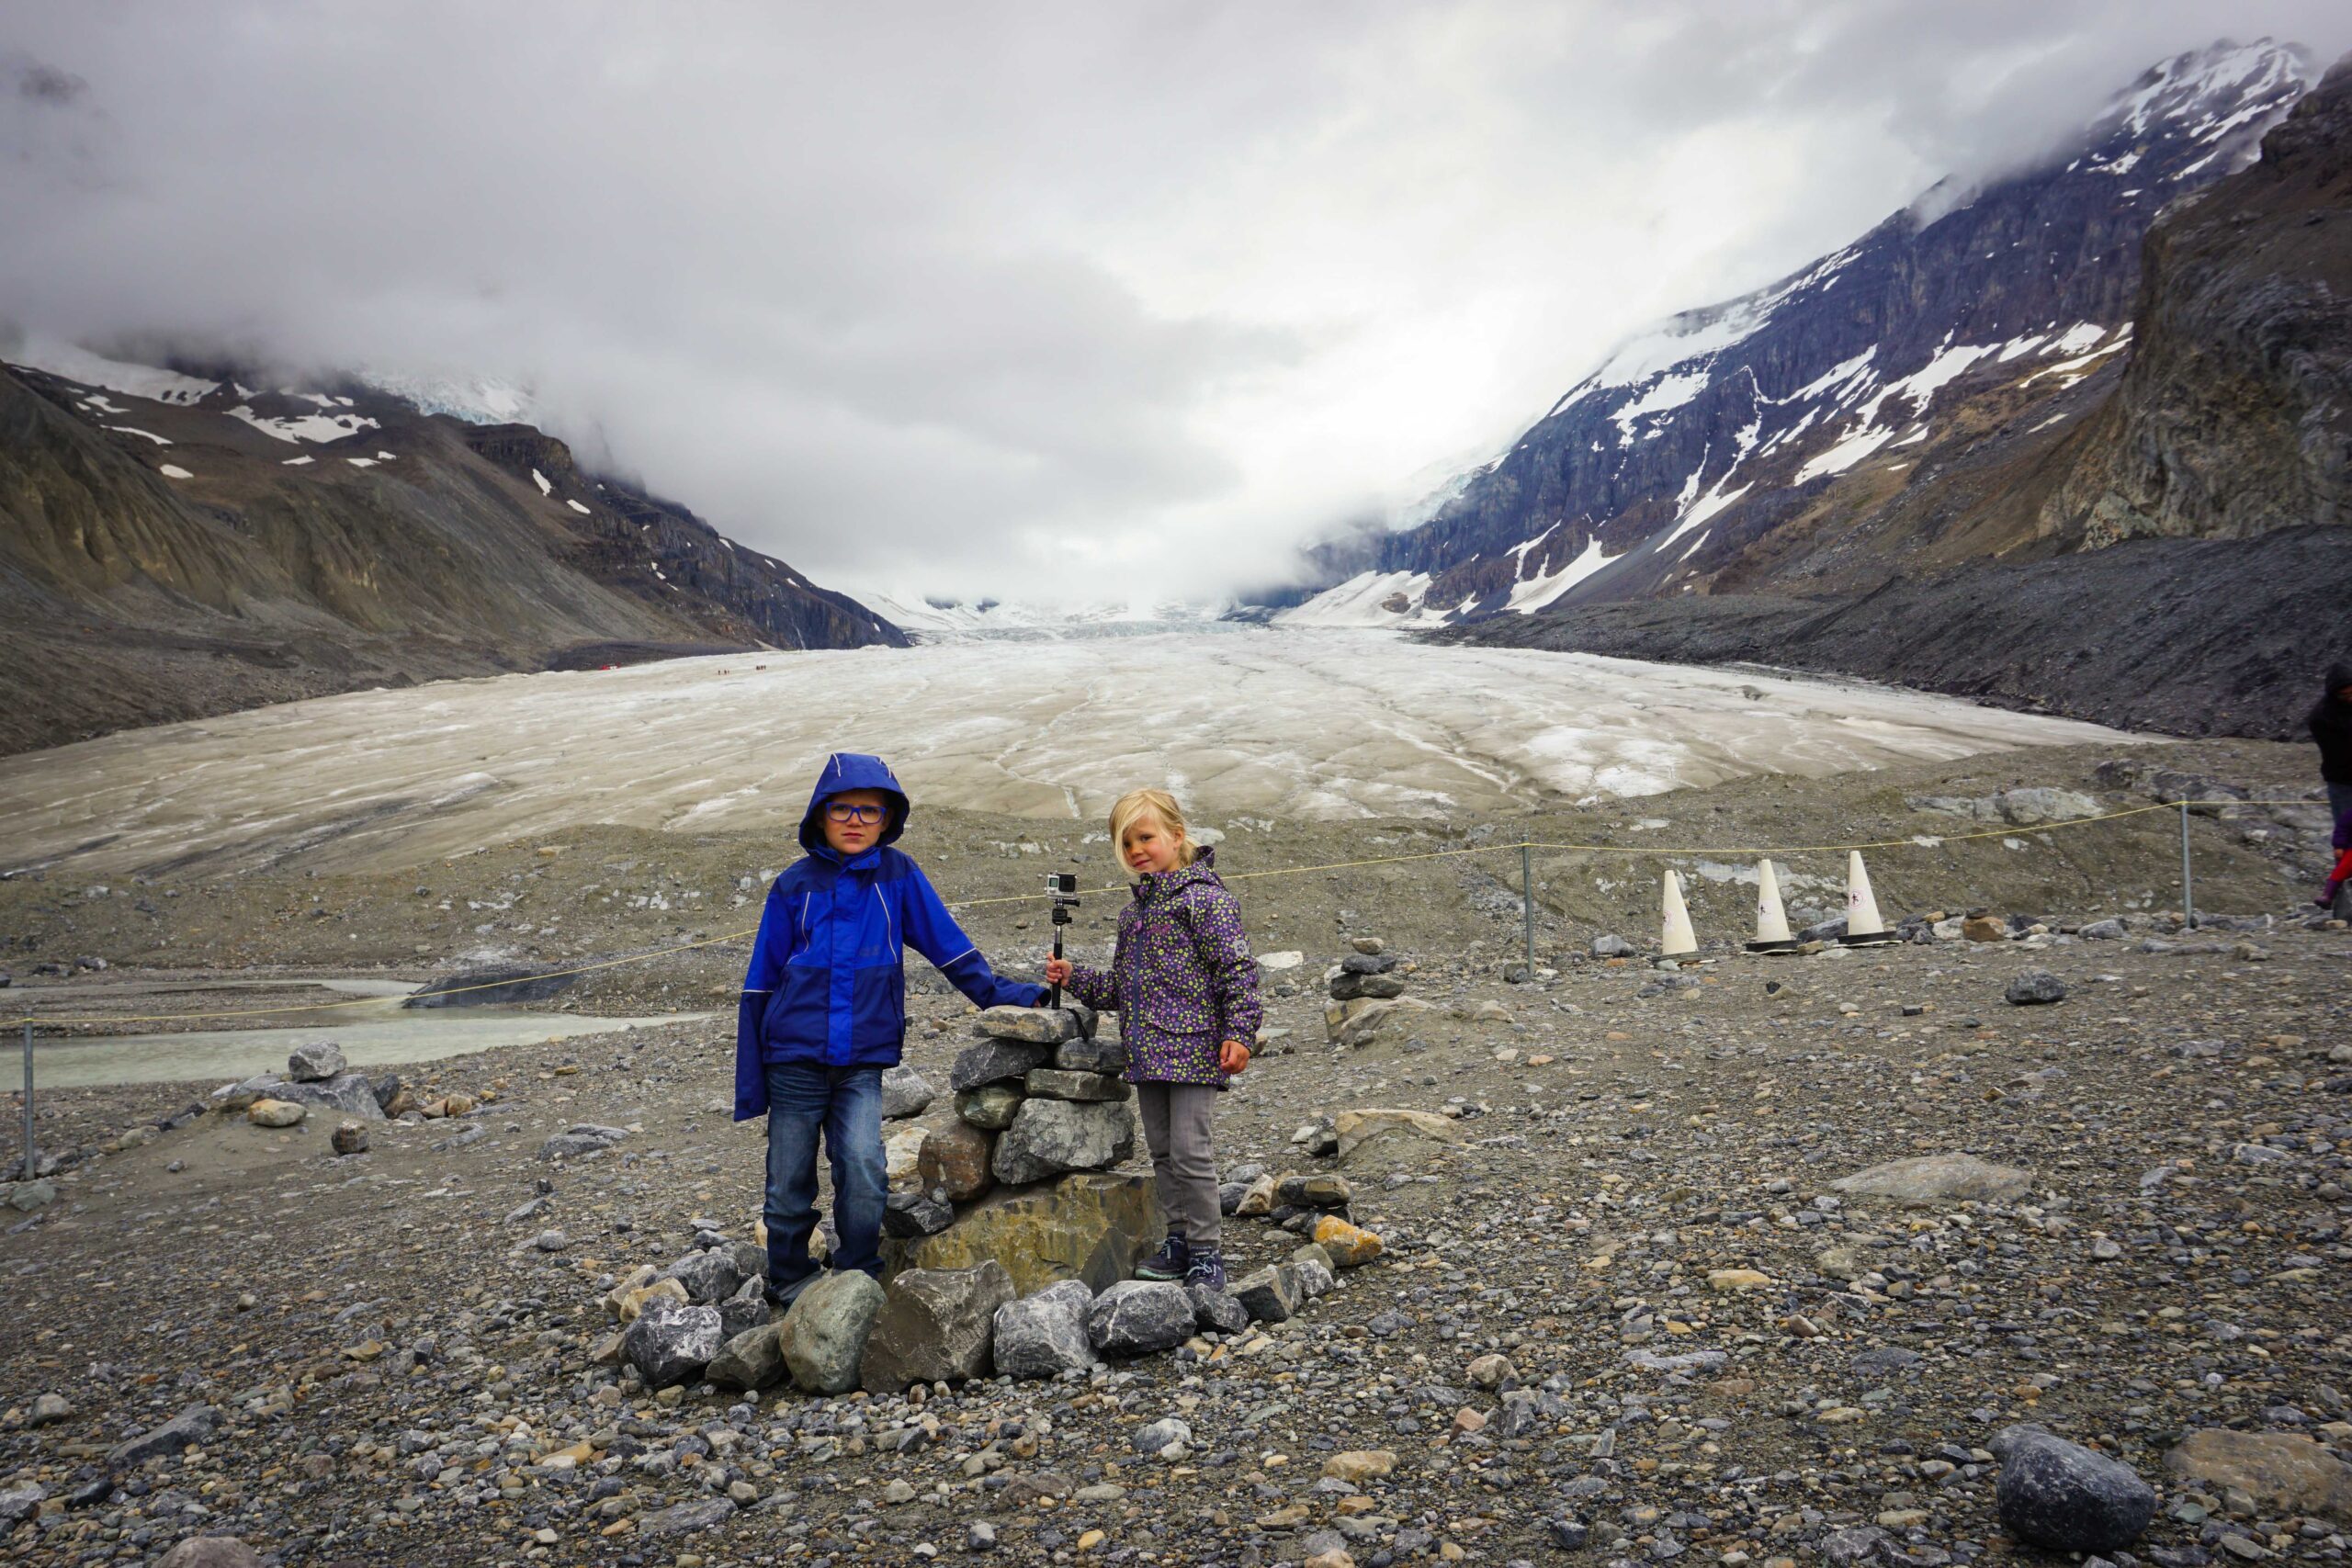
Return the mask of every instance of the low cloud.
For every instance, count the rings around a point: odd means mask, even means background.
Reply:
[[[2340,6],[2297,4],[1780,2],[1653,6],[1373,3],[1356,6],[643,7],[588,4],[318,8],[261,3],[10,7],[0,49],[0,318],[82,340],[157,339],[300,367],[494,376],[533,387],[544,421],[581,446],[828,582],[917,592],[1082,600],[1206,596],[1281,578],[1296,547],[1345,519],[1384,514],[1446,454],[1498,450],[1616,338],[1652,317],[1756,286],[1850,237],[1951,170],[1974,177],[2057,141],[2152,61],[2226,33],[2300,38],[2327,56],[2352,42]]]

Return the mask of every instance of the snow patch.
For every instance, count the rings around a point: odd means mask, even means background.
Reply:
[[[1604,555],[1599,537],[1590,537],[1583,552],[1552,574],[1525,579],[1514,584],[1506,608],[1526,615],[1543,609],[1619,558]]]
[[[257,414],[249,405],[240,404],[228,411],[232,417],[237,418],[271,437],[292,444],[303,443],[327,444],[356,434],[362,430],[377,428],[377,421],[348,413],[306,415],[290,418],[277,418]]]
[[[158,471],[164,477],[175,479],[191,479],[196,476],[190,471],[173,464],[163,464]]]
[[[539,470],[535,468],[531,471],[531,476],[543,496],[552,495],[553,486]]]
[[[220,383],[187,376],[167,369],[106,358],[65,342],[34,337],[25,341],[13,363],[28,366],[69,381],[152,400],[183,404],[193,404],[219,389]]]

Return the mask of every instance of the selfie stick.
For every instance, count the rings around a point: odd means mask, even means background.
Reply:
[[[1054,924],[1053,957],[1057,960],[1063,958],[1063,929],[1067,917],[1064,910],[1057,906],[1053,909]],[[1049,1007],[1057,1010],[1060,1006],[1060,987],[1057,984],[1049,986]]]

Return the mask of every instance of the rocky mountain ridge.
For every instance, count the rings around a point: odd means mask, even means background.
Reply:
[[[356,380],[318,390],[265,389],[38,344],[10,354],[48,363],[0,365],[0,644],[9,678],[0,711],[0,752],[52,745],[119,728],[371,685],[727,649],[903,646],[903,634],[852,599],[813,585],[786,564],[729,539],[684,507],[580,467],[566,444],[527,424],[469,424]]]
[[[2268,42],[2216,45],[2159,64],[2115,98],[2073,148],[2038,167],[1973,191],[1939,186],[1863,236],[1762,291],[1671,319],[1625,343],[1421,526],[1327,553],[1324,569],[1353,575],[1283,617],[1311,624],[1440,625],[1611,600],[1731,592],[1858,590],[2018,549],[2056,550],[2033,507],[1984,508],[1985,473],[2027,468],[2056,446],[2112,386],[2131,344],[2142,238],[2164,209],[2241,167],[2305,90],[2311,70],[2301,51]]]

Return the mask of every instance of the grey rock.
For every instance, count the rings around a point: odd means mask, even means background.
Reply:
[[[1230,1292],[1252,1320],[1277,1323],[1285,1321],[1295,1313],[1297,1303],[1295,1290],[1291,1280],[1273,1268],[1262,1268],[1235,1282]]]
[[[158,1560],[157,1568],[261,1568],[262,1559],[251,1547],[236,1537],[220,1535],[187,1537]]]
[[[2108,919],[2087,923],[2080,928],[2078,933],[2081,937],[2091,940],[2121,940],[2128,934],[2126,929],[2120,919]]]
[[[1115,1075],[1125,1073],[1129,1064],[1128,1054],[1122,1041],[1080,1038],[1066,1042],[1055,1048],[1053,1065],[1066,1070]]]
[[[540,1148],[540,1158],[551,1160],[605,1151],[631,1135],[626,1129],[590,1123],[570,1125],[564,1132],[547,1138]]]
[[[1855,1376],[1868,1380],[1877,1380],[1919,1365],[1923,1358],[1917,1352],[1898,1347],[1883,1347],[1866,1350],[1857,1355],[1851,1364]]]
[[[730,1342],[738,1337],[769,1322],[772,1314],[766,1297],[764,1278],[747,1278],[735,1293],[718,1304],[723,1343]]]
[[[1186,1292],[1193,1304],[1195,1327],[1202,1330],[1213,1329],[1227,1334],[1238,1333],[1247,1328],[1251,1320],[1250,1313],[1230,1292],[1211,1290],[1204,1286],[1186,1286]]]
[[[870,1276],[857,1270],[831,1271],[800,1292],[781,1324],[781,1350],[796,1384],[807,1393],[831,1394],[844,1393],[857,1386],[859,1367],[871,1328],[886,1300],[883,1287]]]
[[[1367,954],[1357,953],[1343,956],[1340,966],[1344,974],[1359,976],[1384,975],[1396,968],[1399,961],[1396,955],[1390,953]]]
[[[710,1249],[684,1256],[661,1271],[659,1278],[676,1279],[687,1291],[691,1303],[711,1305],[733,1294],[742,1282],[742,1276],[734,1260],[732,1247]]]
[[[763,1322],[728,1339],[707,1366],[705,1374],[708,1381],[722,1387],[747,1390],[765,1389],[782,1382],[787,1374],[779,1342],[780,1325]]]
[[[887,1196],[883,1223],[885,1235],[904,1238],[934,1234],[947,1227],[955,1218],[953,1205],[921,1192],[893,1192]]]
[[[638,1534],[659,1538],[696,1532],[725,1522],[738,1511],[735,1503],[726,1496],[716,1496],[676,1505],[643,1517]]]
[[[1067,1370],[1087,1371],[1099,1363],[1088,1336],[1087,1316],[1093,1297],[1082,1281],[1067,1280],[1055,1282],[1032,1295],[999,1305],[993,1321],[993,1359],[998,1374],[1022,1380],[1053,1377]]]
[[[1150,1423],[1137,1430],[1130,1438],[1131,1446],[1137,1451],[1148,1454],[1157,1454],[1172,1445],[1190,1445],[1193,1438],[1193,1430],[1187,1422],[1176,1417],[1167,1417]]]
[[[2062,1001],[2067,994],[2066,987],[2057,976],[2044,970],[2034,969],[2022,972],[2010,979],[2005,990],[2005,998],[2013,1005],[2043,1005]]]
[[[1824,1558],[1833,1568],[1853,1568],[1892,1550],[1894,1544],[1890,1537],[1879,1528],[1865,1526],[1834,1530],[1822,1540],[1821,1549]]]
[[[1383,974],[1343,973],[1329,984],[1329,994],[1335,1000],[1349,1000],[1363,998],[1387,999],[1403,996],[1406,987],[1401,978]]]
[[[1592,956],[1600,959],[1632,956],[1636,950],[1631,942],[1613,933],[1604,933],[1594,938],[1589,950]]]
[[[269,1091],[269,1097],[309,1106],[329,1108],[358,1121],[384,1121],[384,1112],[377,1101],[373,1084],[359,1071],[345,1071],[317,1081],[279,1081]]]
[[[403,1080],[396,1074],[388,1073],[371,1080],[371,1086],[379,1108],[388,1107],[405,1086]]]
[[[963,1381],[985,1375],[989,1368],[996,1312],[1015,1299],[1013,1280],[1003,1266],[992,1259],[971,1268],[944,1270],[907,1269],[893,1277],[865,1343],[860,1371],[861,1384],[871,1393],[899,1393],[914,1383]]]
[[[1988,1445],[2002,1463],[1996,1491],[1996,1508],[2005,1529],[2020,1540],[2058,1551],[2110,1552],[2126,1547],[2144,1530],[2154,1515],[2154,1491],[2129,1467],[2030,1425],[2004,1427]]]
[[[26,1483],[0,1491],[0,1526],[12,1526],[34,1516],[48,1495],[47,1490],[37,1483]]]
[[[63,1396],[53,1393],[46,1393],[35,1397],[28,1417],[28,1426],[37,1428],[51,1425],[70,1418],[74,1413],[74,1405]]]
[[[1000,1132],[1010,1125],[1024,1096],[1017,1082],[995,1082],[956,1093],[955,1103],[956,1113],[967,1124],[984,1131]]]
[[[1296,1255],[1283,1267],[1299,1300],[1312,1300],[1319,1297],[1335,1286],[1336,1274],[1325,1253],[1320,1258]],[[1320,1254],[1323,1248],[1317,1247],[1312,1251]]]
[[[298,1046],[289,1054],[287,1076],[290,1080],[300,1083],[326,1081],[346,1070],[345,1055],[335,1043],[322,1042]]]
[[[153,1456],[176,1455],[188,1447],[207,1444],[218,1428],[221,1418],[220,1410],[211,1404],[198,1404],[187,1406],[176,1416],[115,1446],[107,1455],[108,1467],[118,1469],[134,1466]]]
[[[1992,1164],[1964,1153],[1947,1153],[1888,1162],[1830,1182],[1831,1190],[1851,1198],[1889,1201],[1904,1207],[1971,1201],[2008,1201],[2023,1198],[2031,1191],[2032,1174],[2026,1169]]]
[[[1026,1074],[1023,1085],[1028,1096],[1076,1101],[1120,1102],[1129,1099],[1132,1092],[1129,1085],[1122,1078],[1109,1075],[1042,1066]]]
[[[719,1310],[715,1306],[681,1304],[663,1296],[652,1300],[623,1333],[621,1354],[650,1389],[658,1389],[696,1378],[727,1344]]]
[[[996,1179],[1009,1185],[1023,1185],[1070,1171],[1108,1169],[1131,1156],[1135,1145],[1135,1119],[1122,1104],[1025,1099],[1010,1124],[1000,1136],[990,1164]]]
[[[540,1232],[534,1239],[533,1246],[541,1252],[552,1253],[565,1250],[569,1246],[569,1238],[561,1229],[550,1229]]]
[[[883,1120],[902,1120],[921,1115],[935,1099],[937,1092],[933,1085],[911,1068],[901,1065],[886,1069],[881,1079]]]
[[[1099,1352],[1126,1356],[1143,1355],[1172,1348],[1193,1335],[1196,1322],[1193,1303],[1182,1286],[1173,1282],[1128,1280],[1114,1283],[1096,1297],[1088,1311],[1087,1327],[1090,1343]]]
[[[1030,1070],[1045,1065],[1051,1053],[1046,1043],[989,1038],[962,1051],[950,1067],[950,1089],[958,1092],[978,1089],[982,1085],[1023,1078]]]
[[[1076,1016],[1069,1010],[1038,1008],[1000,1007],[984,1010],[974,1022],[974,1032],[991,1039],[1053,1045],[1078,1036],[1080,1032]]]

